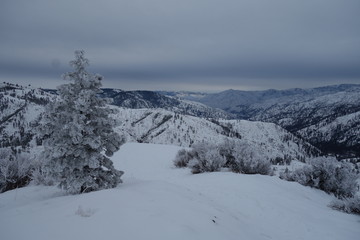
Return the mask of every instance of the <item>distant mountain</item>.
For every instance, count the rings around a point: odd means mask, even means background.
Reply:
[[[237,141],[251,145],[254,149],[268,159],[277,159],[275,158],[304,160],[306,158],[318,155],[320,151],[308,143],[292,134],[279,126],[272,123],[254,122],[243,120],[210,120],[176,113],[159,109],[155,110],[151,109],[121,109],[119,114],[115,117],[123,123],[118,127],[118,131],[126,134],[127,138],[131,141],[162,144],[171,144],[186,147],[190,147],[195,143],[203,142],[222,143],[227,139]]]
[[[99,96],[109,98],[113,100],[112,104],[121,107],[138,109],[141,108],[166,108],[175,106],[180,104],[180,100],[173,98],[151,91],[125,91],[117,89],[105,88]]]
[[[196,101],[205,97],[209,95],[208,93],[199,92],[181,91],[175,92],[177,91],[156,91],[159,93],[163,95],[170,96],[182,99],[190,100],[191,101]]]
[[[234,116],[220,109],[216,109],[195,101],[181,99],[175,96],[170,96],[164,95],[158,92],[152,91],[125,91],[118,89],[104,88],[102,94],[101,92],[100,97],[109,98],[112,100],[111,104],[120,107],[136,109],[149,108],[155,109],[159,108],[168,110],[183,114],[206,118],[220,118],[227,119],[234,118]],[[47,89],[46,91],[53,94],[56,94],[56,90]]]
[[[360,121],[359,117],[360,111],[360,85],[350,84],[345,84],[309,89],[270,90],[262,91],[246,91],[230,90],[215,94],[210,94],[198,99],[198,101],[212,107],[221,109],[235,115],[240,119],[269,122],[275,123],[295,134],[302,137],[321,149],[326,152],[340,155],[343,157],[360,157]]]

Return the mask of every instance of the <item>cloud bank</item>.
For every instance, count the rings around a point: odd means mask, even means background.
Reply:
[[[185,0],[181,1],[169,0],[116,0],[98,1],[90,0],[74,1],[20,0],[16,1],[4,0],[0,5],[0,80],[9,81],[54,87],[62,82],[60,75],[70,70],[68,63],[73,57],[74,49],[84,49],[91,63],[91,71],[102,74],[105,78],[104,85],[126,89],[199,90],[215,91],[229,88],[250,89],[305,87],[346,83],[360,83],[360,2],[356,0],[315,0],[309,1],[287,0],[238,0]]]

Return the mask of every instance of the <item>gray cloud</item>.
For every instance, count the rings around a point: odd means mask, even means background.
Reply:
[[[309,86],[343,83],[360,83],[360,5],[359,0],[314,0],[310,1],[280,0],[269,1],[265,0],[200,0],[196,1],[148,0],[97,1],[93,0],[73,1],[20,0],[16,1],[5,0],[0,3],[0,79],[34,83],[52,79],[48,84],[58,83],[61,73],[69,71],[68,63],[73,57],[73,50],[84,49],[91,63],[90,69],[105,76],[107,86],[134,89],[194,89],[222,90],[227,87],[248,89],[302,87],[305,81]]]

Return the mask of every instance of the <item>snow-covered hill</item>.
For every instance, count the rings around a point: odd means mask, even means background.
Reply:
[[[343,156],[350,157],[359,157],[360,149],[360,111],[348,114],[336,118],[332,120],[325,119],[315,124],[300,130],[298,132],[300,135],[309,141],[318,146],[326,152],[331,152],[335,150],[338,154]]]
[[[360,235],[359,216],[347,214],[333,210],[327,206],[334,198],[318,190],[302,186],[296,183],[283,181],[276,177],[253,175],[244,175],[226,172],[208,173],[194,175],[190,174],[189,169],[175,169],[171,163],[180,147],[148,144],[127,143],[112,158],[116,167],[125,171],[124,183],[113,189],[78,195],[66,195],[56,187],[32,186],[14,190],[0,194],[0,225],[1,239],[11,240],[30,239],[42,240],[73,239],[79,240],[118,239],[177,239],[236,240],[240,239],[263,240],[273,239],[282,240],[317,240],[321,239],[332,240],[356,240]]]
[[[301,160],[319,153],[317,149],[280,127],[271,123],[253,122],[242,120],[209,120],[175,113],[161,109],[121,109],[116,118],[122,123],[117,130],[122,133],[125,133],[129,141],[164,144],[169,144],[187,147],[191,146],[195,143],[203,142],[216,143],[222,143],[227,139],[229,139],[250,145],[258,152],[268,159],[285,158]]]
[[[338,154],[344,157],[356,156],[360,157],[360,130],[359,132],[360,120],[357,113],[360,111],[360,85],[338,85],[311,89],[268,90],[266,91],[244,91],[230,90],[215,94],[210,94],[203,97],[199,101],[212,107],[220,108],[230,113],[235,114],[241,119],[247,119],[256,121],[273,122],[285,128],[293,133],[301,136],[325,152]]]
[[[53,96],[39,89],[35,89],[30,87],[24,87],[17,85],[8,83],[0,85],[0,147],[12,147],[14,148],[19,147],[26,148],[36,145],[34,141],[34,134],[35,136],[34,128],[38,125],[39,116],[44,110],[46,104],[52,100]]]

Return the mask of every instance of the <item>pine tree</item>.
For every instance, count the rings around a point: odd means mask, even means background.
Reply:
[[[124,143],[124,138],[112,130],[116,125],[116,121],[108,115],[116,111],[108,107],[109,100],[97,97],[100,91],[102,77],[99,75],[94,75],[85,71],[90,62],[84,56],[84,51],[75,51],[75,59],[69,63],[75,70],[65,74],[63,78],[72,81],[71,83],[62,85],[58,87],[58,97],[56,101],[49,106],[45,114],[44,114],[40,131],[45,138],[43,156],[45,160],[45,172],[56,181],[60,183],[59,186],[70,193],[74,194],[116,187],[121,181],[120,177],[124,173],[115,169],[112,162],[109,157],[120,148],[120,145]]]

